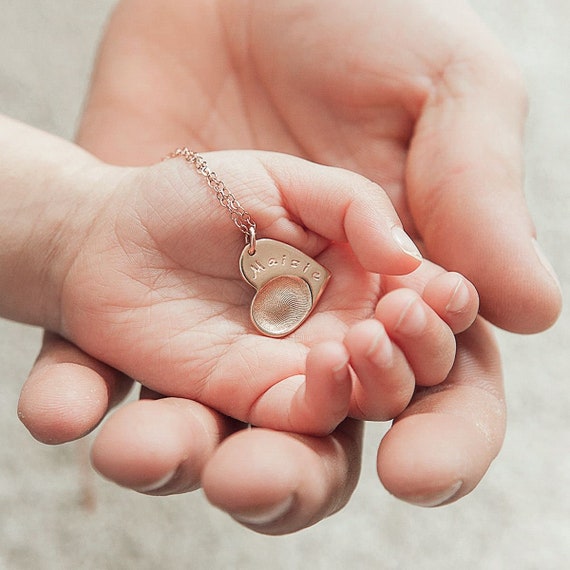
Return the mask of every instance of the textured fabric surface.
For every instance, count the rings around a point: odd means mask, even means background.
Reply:
[[[485,569],[566,569],[570,555],[570,463],[569,376],[570,316],[567,309],[556,326],[544,334],[528,337],[500,334],[509,406],[509,427],[504,449],[477,490],[458,503],[441,509],[424,510],[408,506],[386,494],[375,475],[375,449],[386,426],[376,424],[368,428],[362,479],[351,503],[341,513],[301,533],[276,539],[257,535],[244,529],[208,505],[201,493],[165,498],[151,498],[120,489],[91,473],[87,464],[88,441],[51,448],[35,442],[17,420],[16,409],[19,388],[35,356],[40,340],[39,330],[0,320],[0,569],[232,569]],[[522,68],[528,82],[531,104],[527,135],[527,194],[541,244],[558,272],[567,295],[570,287],[570,189],[570,131],[570,3],[566,0],[477,0],[473,5],[504,42]],[[0,1],[0,112],[71,139],[87,86],[97,40],[113,2],[109,0]]]

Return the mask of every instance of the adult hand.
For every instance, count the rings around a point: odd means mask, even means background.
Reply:
[[[464,1],[384,0],[335,0],[334,4],[281,0],[270,2],[187,2],[171,0],[160,4],[130,0],[121,4],[112,21],[104,45],[79,140],[88,133],[113,133],[113,143],[97,149],[106,161],[119,161],[116,148],[123,148],[119,160],[145,164],[168,152],[174,141],[190,141],[203,151],[224,148],[255,148],[287,152],[321,163],[345,167],[375,181],[387,190],[408,231],[424,244],[426,257],[448,269],[458,270],[475,284],[481,296],[481,314],[496,325],[517,332],[538,332],[553,323],[561,309],[561,296],[555,280],[536,252],[533,230],[522,192],[522,137],[527,104],[520,74],[499,44]],[[119,131],[113,127],[118,119],[124,127]]]
[[[480,289],[484,314],[500,325],[515,330],[540,330],[552,322],[561,307],[558,289],[532,248],[532,231],[521,194],[520,144],[525,102],[519,77],[499,46],[463,2],[447,2],[442,7],[426,2],[337,2],[334,9],[313,3],[233,3],[218,11],[218,3],[169,1],[157,4],[129,0],[118,7],[103,45],[79,139],[81,143],[107,161],[126,164],[148,164],[182,142],[200,149],[247,147],[279,150],[354,169],[384,185],[409,229],[423,239],[428,256],[467,274]],[[482,321],[458,338],[458,359],[442,390],[422,390],[382,444],[379,456],[380,475],[390,491],[403,498],[428,505],[461,496],[473,488],[500,447],[504,428],[504,408],[497,352],[487,326]],[[297,500],[278,525],[261,525],[265,532],[287,532],[307,525],[340,507],[353,489],[361,434],[352,421],[350,435],[339,429],[328,440],[289,437],[283,433],[250,431],[235,434],[208,456],[202,480],[213,502],[232,513],[257,514],[293,492]],[[69,361],[81,363],[72,371],[79,392],[91,382],[100,387],[115,375],[59,340],[46,348],[31,376],[27,398],[27,425],[38,425],[40,403],[65,376]],[[58,408],[68,422],[48,422],[34,431],[40,439],[67,440],[90,429],[103,414],[63,405]],[[194,442],[173,424],[162,432],[184,450]],[[131,404],[107,423],[108,434],[121,418],[127,423],[138,404]],[[276,449],[292,468],[300,468],[295,476],[273,464]],[[211,451],[226,431],[211,429]],[[43,393],[39,391],[36,372],[43,369]],[[309,473],[319,482],[319,491],[309,483]],[[136,487],[134,481],[114,476],[121,483]],[[60,403],[46,397],[52,411]],[[146,457],[141,446],[137,466]],[[282,482],[288,493],[278,494]]]

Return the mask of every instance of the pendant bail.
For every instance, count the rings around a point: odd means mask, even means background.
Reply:
[[[249,244],[248,254],[251,256],[255,255],[256,249],[256,237],[255,228],[254,226],[250,226],[248,231],[248,235],[246,237],[246,243]]]

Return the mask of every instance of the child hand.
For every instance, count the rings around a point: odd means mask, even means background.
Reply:
[[[468,327],[477,312],[477,297],[472,286],[457,274],[448,274],[424,262],[414,278],[385,278],[383,274],[408,274],[420,264],[412,245],[406,240],[390,202],[379,188],[361,177],[340,169],[328,168],[283,155],[264,153],[228,152],[208,155],[207,159],[257,221],[259,236],[274,238],[299,249],[329,269],[333,277],[315,311],[297,331],[282,340],[263,336],[252,327],[248,312],[254,290],[241,280],[237,262],[244,243],[225,211],[192,167],[182,160],[172,160],[151,168],[111,172],[102,179],[109,188],[78,215],[93,215],[65,279],[61,292],[60,333],[90,354],[162,394],[192,399],[242,421],[270,428],[320,435],[331,432],[347,415],[365,419],[388,419],[405,409],[416,384],[433,385],[445,379],[456,355],[453,333]],[[422,282],[423,297],[412,289],[400,289],[411,279]]]

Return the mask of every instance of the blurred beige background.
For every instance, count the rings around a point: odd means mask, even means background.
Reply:
[[[39,346],[40,333],[35,329],[0,320],[0,569],[199,569],[454,569],[545,570],[566,568],[570,557],[570,393],[569,378],[570,316],[567,309],[558,324],[545,334],[529,337],[501,334],[510,418],[505,448],[477,490],[457,504],[434,510],[423,510],[402,504],[384,491],[375,476],[375,447],[386,426],[374,425],[368,430],[362,481],[349,506],[339,514],[297,535],[275,538],[254,535],[208,505],[201,493],[165,498],[150,498],[119,489],[86,469],[87,444],[75,443],[51,449],[35,442],[16,418],[18,391]],[[473,5],[509,48],[527,76],[531,99],[527,152],[527,195],[542,245],[559,274],[567,297],[570,286],[570,43],[570,3],[566,0],[476,0]],[[0,112],[71,139],[87,86],[97,41],[113,2],[109,0],[0,0]]]

